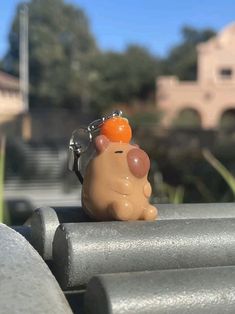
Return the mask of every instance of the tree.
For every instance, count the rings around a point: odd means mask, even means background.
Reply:
[[[190,27],[184,27],[182,31],[183,39],[181,43],[173,48],[165,59],[161,60],[155,56],[151,55],[147,49],[136,45],[129,46],[123,53],[112,52],[100,53],[95,40],[89,29],[89,21],[82,10],[66,3],[62,0],[31,0],[28,5],[29,9],[29,57],[30,79],[30,106],[51,107],[59,106],[91,108],[96,112],[118,103],[148,102],[154,98],[155,88],[155,80],[158,74],[171,74],[176,75],[181,79],[196,79],[196,45],[214,35],[213,31],[209,29],[200,31]],[[4,58],[2,66],[4,70],[12,74],[18,75],[19,69],[19,14],[22,4],[20,4],[17,9],[9,35],[9,50]]]
[[[126,103],[130,104],[137,100],[145,102],[153,97],[155,90],[155,79],[159,70],[159,62],[157,58],[149,53],[147,49],[136,45],[128,46],[124,53],[110,52],[102,54],[95,58],[92,67],[97,74],[98,78],[95,83],[93,88],[95,100],[100,107],[106,107],[118,103]]]
[[[90,32],[87,18],[82,10],[71,5],[63,3],[63,0],[32,0],[29,4],[29,57],[30,79],[30,104],[34,106],[47,106],[52,105],[65,106],[75,106],[82,101],[84,90],[84,81],[86,81],[89,71],[87,64],[90,57],[97,53],[98,49],[94,38]],[[19,4],[15,17],[13,21],[9,37],[10,48],[4,59],[4,68],[9,72],[17,75],[19,67],[19,14],[22,4]]]
[[[197,72],[197,55],[196,46],[201,42],[206,41],[217,34],[211,29],[198,30],[188,26],[182,27],[182,35],[183,39],[181,43],[172,48],[170,52],[167,57],[163,60],[162,65],[162,73],[165,75],[174,75],[178,76],[181,80],[195,80]]]

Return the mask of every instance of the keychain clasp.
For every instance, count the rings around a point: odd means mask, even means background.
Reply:
[[[122,111],[120,110],[116,110],[114,111],[110,114],[103,117],[92,122],[88,125],[87,130],[92,133],[93,132],[99,129],[105,121],[114,117],[121,117],[122,115]]]

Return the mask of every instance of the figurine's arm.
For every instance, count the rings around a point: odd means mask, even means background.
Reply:
[[[111,184],[111,190],[112,190],[120,194],[125,195],[130,195],[132,193],[133,189],[133,185],[129,180],[125,179],[116,179],[118,180],[114,180]]]
[[[152,189],[150,183],[148,182],[146,183],[145,183],[144,187],[143,191],[144,189],[144,194],[146,198],[149,198],[150,197],[152,193]]]

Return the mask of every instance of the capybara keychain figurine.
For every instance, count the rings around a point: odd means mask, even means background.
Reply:
[[[148,155],[136,145],[130,143],[132,135],[132,131],[127,119],[123,118],[121,111],[115,111],[110,115],[102,118],[93,122],[86,128],[82,128],[75,131],[70,141],[70,169],[74,171],[82,183],[82,205],[87,214],[92,218],[99,221],[114,220],[126,221],[137,220],[155,220],[157,217],[157,209],[149,203],[152,190],[147,178],[150,167],[150,161]],[[85,166],[84,173],[78,163],[82,164],[81,158],[89,148],[91,144],[94,152],[90,152],[90,159]],[[88,144],[84,144],[87,140]]]

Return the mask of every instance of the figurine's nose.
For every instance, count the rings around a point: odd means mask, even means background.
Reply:
[[[150,161],[148,155],[142,150],[138,148],[134,148],[130,150],[127,155],[127,160],[129,168],[131,172],[135,177],[140,178],[144,177],[148,173],[150,166]]]

